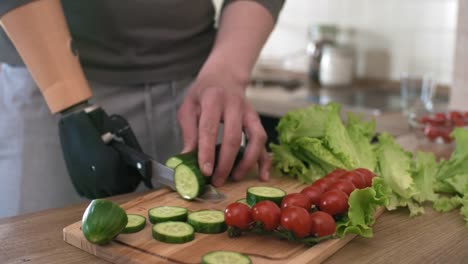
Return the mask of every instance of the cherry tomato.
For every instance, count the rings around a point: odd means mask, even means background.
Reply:
[[[468,112],[465,112],[463,115],[465,119],[468,119]]]
[[[263,224],[263,229],[267,231],[271,231],[277,228],[280,222],[281,215],[281,211],[277,204],[271,201],[266,200],[256,203],[251,209],[253,221],[260,222]]]
[[[342,191],[348,195],[354,190],[356,189],[356,187],[351,181],[344,179],[340,179],[329,187],[329,190],[338,190]]]
[[[465,120],[462,118],[457,118],[452,120],[454,126],[458,127],[462,127],[465,126]]]
[[[346,170],[339,168],[337,168],[325,176],[325,178],[330,180],[332,182],[336,182],[341,176],[347,172]]]
[[[420,123],[423,124],[428,124],[431,120],[432,119],[428,116],[422,116],[419,120]]]
[[[308,186],[301,191],[301,193],[309,197],[313,205],[318,206],[320,199],[320,197],[323,192],[319,187],[315,186]]]
[[[355,170],[356,172],[361,174],[365,180],[367,188],[368,187],[372,186],[372,180],[375,176],[375,174],[371,171],[365,168],[359,168]]]
[[[332,190],[325,192],[321,197],[319,206],[320,210],[332,215],[340,214],[345,213],[348,209],[349,205],[348,204],[348,196],[344,192],[337,190]]]
[[[440,133],[440,135],[445,143],[449,143],[453,141],[453,139],[450,135],[452,131],[452,129],[450,128],[444,128],[442,129],[441,129],[439,133]]]
[[[454,121],[457,120],[463,119],[463,114],[460,112],[456,111],[452,111],[449,113],[450,119],[451,121],[455,123]]]
[[[447,120],[447,116],[446,114],[442,112],[439,112],[435,114],[433,118],[433,122],[435,122],[435,124],[440,125],[444,125]]]
[[[287,195],[283,198],[283,199],[281,203],[281,208],[283,209],[287,207],[294,206],[301,207],[309,211],[312,205],[312,202],[310,198],[304,194],[300,193],[292,193]]]
[[[297,207],[291,206],[293,207],[288,207],[282,210],[281,217],[281,226],[287,230],[292,232],[295,236],[300,238],[308,236],[310,233],[310,228],[311,226],[310,221],[310,217],[308,212],[305,208]]]
[[[329,214],[321,211],[317,211],[311,214],[310,213],[311,229],[311,234],[312,234],[317,237],[321,237],[334,234],[336,230],[336,224],[333,217]]]
[[[226,207],[224,214],[225,220],[225,221],[228,226],[235,227],[241,230],[246,230],[248,229],[251,222],[253,222],[253,221],[250,208],[246,205],[242,203],[235,202]]]
[[[438,136],[439,138],[440,133],[438,128],[432,125],[427,125],[425,128],[424,133],[427,138],[431,141],[435,141]]]
[[[361,174],[357,173],[354,171],[350,171],[348,172],[341,177],[348,180],[349,180],[356,186],[354,187],[361,189],[366,187],[366,182],[364,178]]]
[[[315,186],[321,189],[323,193],[324,192],[325,192],[331,184],[332,183],[329,179],[323,178],[317,180],[310,186]]]

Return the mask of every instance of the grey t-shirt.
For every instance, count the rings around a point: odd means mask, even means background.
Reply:
[[[216,32],[214,24],[215,11],[211,0],[62,0],[63,8],[73,41],[86,75],[90,79],[108,83],[131,84],[166,81],[196,75],[211,50]],[[4,32],[0,29],[0,62],[16,65],[24,65],[14,47]],[[276,20],[284,1],[280,0],[256,0],[269,11]],[[5,13],[32,0],[0,0],[0,16]],[[226,0],[225,5],[235,0]]]

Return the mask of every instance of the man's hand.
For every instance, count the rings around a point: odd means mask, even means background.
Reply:
[[[236,155],[240,147],[243,130],[248,138],[248,144],[242,160],[234,170],[232,176],[234,180],[240,180],[252,168],[258,163],[259,167],[259,176],[261,180],[268,180],[271,163],[265,148],[266,134],[260,122],[258,115],[246,99],[244,94],[246,83],[229,76],[229,72],[218,69],[215,74],[199,75],[190,88],[186,97],[178,113],[178,118],[183,132],[184,152],[198,148],[198,161],[203,174],[207,176],[213,175],[212,183],[216,186],[223,185],[233,166]],[[220,154],[216,168],[213,167],[215,156],[215,148],[220,121],[224,123],[223,137]]]

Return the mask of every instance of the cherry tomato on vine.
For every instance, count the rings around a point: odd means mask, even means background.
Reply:
[[[294,206],[301,207],[309,211],[312,205],[312,202],[310,198],[304,194],[300,193],[292,193],[287,195],[283,198],[283,199],[281,203],[281,208],[283,209],[287,207]]]
[[[310,215],[311,229],[310,233],[317,237],[321,237],[334,234],[336,230],[336,224],[334,218],[329,214],[321,211],[317,211],[311,214]]]
[[[313,205],[318,206],[320,200],[320,196],[321,196],[323,192],[319,187],[315,186],[308,186],[301,191],[301,193],[309,197]]]
[[[363,177],[366,183],[367,188],[368,187],[372,186],[372,180],[376,175],[371,171],[365,168],[359,168],[355,170],[356,172],[361,174]]]
[[[281,211],[277,204],[271,201],[266,200],[257,203],[251,209],[253,221],[260,222],[263,224],[263,229],[267,231],[271,231],[277,228],[280,222],[281,215]]]
[[[326,192],[325,192],[321,197],[319,206],[320,210],[325,212],[331,215],[335,215],[345,213],[348,209],[349,208],[348,201],[348,197],[344,192],[337,190],[331,190]]]
[[[228,226],[235,227],[241,230],[247,230],[249,227],[251,222],[253,222],[252,216],[251,213],[251,209],[246,205],[242,203],[235,202],[226,207],[225,212],[224,210],[225,221]]]
[[[332,183],[329,179],[323,178],[317,180],[310,186],[315,186],[319,188],[324,192],[327,190]]]
[[[361,174],[357,173],[354,171],[349,171],[340,178],[343,178],[349,180],[356,186],[354,187],[361,189],[366,187],[366,183],[364,178]]]
[[[335,182],[343,175],[347,172],[346,170],[339,168],[337,168],[325,176],[325,178],[330,180],[331,182]]]
[[[311,226],[309,213],[306,209],[299,207],[288,207],[283,209],[281,215],[281,226],[287,230],[292,232],[296,237],[300,238],[308,236],[310,233],[310,228]]]
[[[342,191],[348,195],[348,197],[350,193],[356,189],[356,187],[351,181],[344,179],[340,179],[329,187],[329,190],[338,190]]]

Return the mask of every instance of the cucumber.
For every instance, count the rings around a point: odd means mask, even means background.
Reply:
[[[192,225],[197,233],[201,233],[210,234],[221,233],[227,230],[227,226],[224,220],[224,212],[217,210],[201,210],[188,214],[188,223]]]
[[[181,163],[175,168],[174,173],[174,178],[175,186],[176,190],[181,197],[188,200],[192,200],[201,195],[205,189],[206,183],[205,178],[202,174],[197,164],[187,164]]]
[[[190,225],[186,223],[182,222],[172,221],[160,223],[154,225],[152,229],[152,236],[157,240],[166,243],[176,244],[185,243],[194,240],[194,228]]]
[[[238,199],[236,202],[245,204],[246,205],[250,207],[251,207],[247,202],[246,198],[240,198],[242,199]]]
[[[146,224],[146,218],[143,216],[135,214],[127,214],[128,221],[126,226],[122,231],[122,233],[133,233],[141,231],[145,226]]]
[[[174,169],[175,168],[182,163],[188,164],[189,163],[195,163],[198,161],[197,156],[198,158],[196,150],[191,152],[183,153],[171,157],[166,161],[165,165],[170,168]]]
[[[101,245],[109,243],[113,239],[124,229],[128,222],[127,215],[123,209],[117,204],[107,200],[101,199],[94,199],[88,206],[83,215],[81,228],[84,235],[87,240],[92,243]]]
[[[229,251],[212,251],[202,256],[202,264],[250,264],[252,263],[251,259],[247,256],[243,254],[237,252]]]
[[[269,200],[275,202],[279,207],[281,204],[282,199],[286,196],[286,192],[278,188],[273,187],[261,186],[257,186],[255,187],[250,187],[247,189],[247,193],[246,200],[249,205],[252,206],[261,201],[265,200]]]
[[[172,206],[160,206],[162,207],[157,207],[153,208],[148,211],[149,221],[153,224],[170,221],[180,221],[185,222],[187,218],[188,212],[187,208]]]

